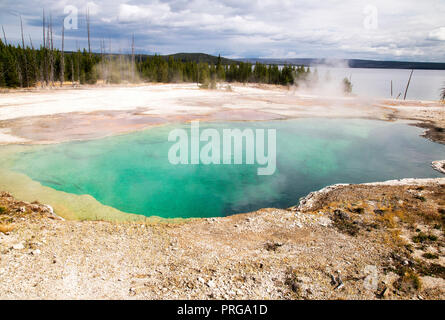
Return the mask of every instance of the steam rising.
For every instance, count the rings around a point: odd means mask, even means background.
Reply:
[[[111,56],[103,58],[99,64],[95,65],[95,71],[99,79],[103,79],[104,83],[114,84],[125,83],[141,83],[142,81],[137,70],[136,65],[131,57],[127,55],[121,55]]]
[[[334,79],[331,75],[330,68],[349,68],[348,63],[336,60],[324,60],[323,63],[312,67],[312,72],[308,73],[306,78],[302,81],[298,82],[297,89],[299,92],[324,97],[338,97],[351,95],[352,87],[351,78],[346,77],[342,80]],[[326,72],[323,74],[318,69],[319,67],[326,68]]]

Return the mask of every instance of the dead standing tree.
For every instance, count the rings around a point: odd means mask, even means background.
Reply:
[[[86,20],[87,28],[88,44],[88,52],[91,57],[91,50],[90,33],[90,19],[89,10],[87,7],[86,14]]]
[[[60,83],[62,87],[65,78],[64,74],[65,70],[64,50],[64,24],[62,24],[62,41],[61,58],[60,75]]]
[[[77,79],[79,85],[81,81],[80,78],[80,70],[81,58],[79,46],[77,40],[76,43],[76,49],[77,47],[76,58],[77,62],[76,65]]]
[[[71,76],[72,84],[73,88],[75,86],[74,73],[74,57],[72,57],[71,62]]]
[[[45,74],[46,68],[46,52],[45,47],[46,49],[45,24],[45,12],[43,8],[42,13],[42,35],[43,33],[42,42],[42,47],[41,45],[42,51],[42,62],[40,66],[40,71],[41,79],[40,79],[42,88],[44,86],[44,82],[46,82],[46,78]]]
[[[131,48],[132,52],[131,63],[131,82],[134,83],[135,81],[135,61],[134,38],[134,33],[132,36],[132,43]]]
[[[22,49],[24,62],[24,66],[25,76],[26,86],[29,87],[29,83],[28,66],[26,54],[24,39],[23,27],[22,18],[20,14],[21,35],[22,43]]]
[[[2,24],[2,29],[4,40],[4,44],[7,46],[8,45],[6,36],[5,31],[3,27],[3,26]]]
[[[53,31],[52,16],[50,13],[50,20],[49,24],[48,29],[50,56],[50,81],[52,86],[54,86],[54,73],[55,69],[54,67],[55,61],[54,50],[53,35]]]
[[[46,20],[45,10],[43,8],[42,23],[43,43],[42,47],[43,55],[42,59],[43,61],[41,68],[41,77],[42,75],[41,82],[43,88],[44,82],[47,86],[49,83],[49,73],[48,66],[49,68],[48,55],[48,45],[47,41],[48,41],[47,37]]]
[[[404,100],[406,100],[406,98],[408,90],[412,76],[413,72],[413,70],[411,70],[411,71],[407,85],[405,91],[404,96]]]

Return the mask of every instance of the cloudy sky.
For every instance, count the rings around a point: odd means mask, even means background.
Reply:
[[[135,37],[136,51],[143,53],[203,52],[231,57],[294,58],[355,58],[445,62],[445,0],[439,0],[365,0],[326,0],[322,1],[274,0],[97,0],[90,1],[73,0],[0,0],[0,23],[4,28],[8,41],[17,42],[20,38],[20,16],[22,16],[27,43],[30,35],[35,45],[39,45],[42,37],[42,9],[52,16],[54,28],[56,45],[60,46],[62,23],[66,25],[66,46],[68,50],[86,46],[86,34],[85,11],[89,7],[93,50],[99,50],[101,38],[116,52],[128,52],[133,33]]]

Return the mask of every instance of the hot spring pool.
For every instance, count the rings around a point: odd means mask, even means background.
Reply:
[[[323,119],[318,118],[278,121],[254,122],[200,123],[201,129],[214,128],[220,131],[225,128],[276,129],[276,172],[269,176],[257,176],[257,165],[172,165],[168,160],[168,152],[173,143],[167,140],[169,132],[175,128],[189,129],[189,124],[179,124],[157,127],[134,133],[90,141],[64,143],[55,145],[34,147],[21,153],[10,169],[24,174],[44,185],[60,191],[76,194],[89,194],[101,203],[129,213],[169,218],[206,217],[222,216],[269,207],[285,208],[297,204],[300,197],[325,186],[337,183],[360,183],[412,177],[427,178],[444,176],[431,169],[430,163],[434,160],[445,159],[445,147],[420,137],[422,130],[407,124],[358,119]]]

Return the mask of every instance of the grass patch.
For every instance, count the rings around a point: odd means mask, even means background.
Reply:
[[[417,291],[421,289],[422,285],[421,280],[418,274],[414,271],[409,269],[405,269],[398,280],[395,284],[395,286],[398,290],[402,291],[407,292]]]
[[[351,221],[350,217],[345,213],[340,210],[336,209],[338,210],[334,210],[333,221],[335,226],[340,232],[348,234],[352,236],[356,236],[359,232],[359,228],[355,222]]]
[[[439,277],[443,279],[445,279],[445,267],[435,263],[430,263],[432,264],[418,266],[417,270],[418,268],[419,273],[426,276]]]
[[[418,232],[420,233],[418,234],[412,238],[413,242],[416,243],[422,243],[428,241],[436,241],[437,239],[438,238],[434,235],[428,235],[422,232]]]
[[[416,195],[413,197],[423,202],[426,202],[427,201],[425,197],[423,196]]]
[[[438,259],[438,255],[430,253],[424,253],[422,256],[427,259]]]
[[[4,207],[0,206],[0,214],[3,214],[7,212],[7,209]]]
[[[359,214],[363,214],[364,212],[364,208],[360,207],[358,207],[350,209],[351,212]]]

